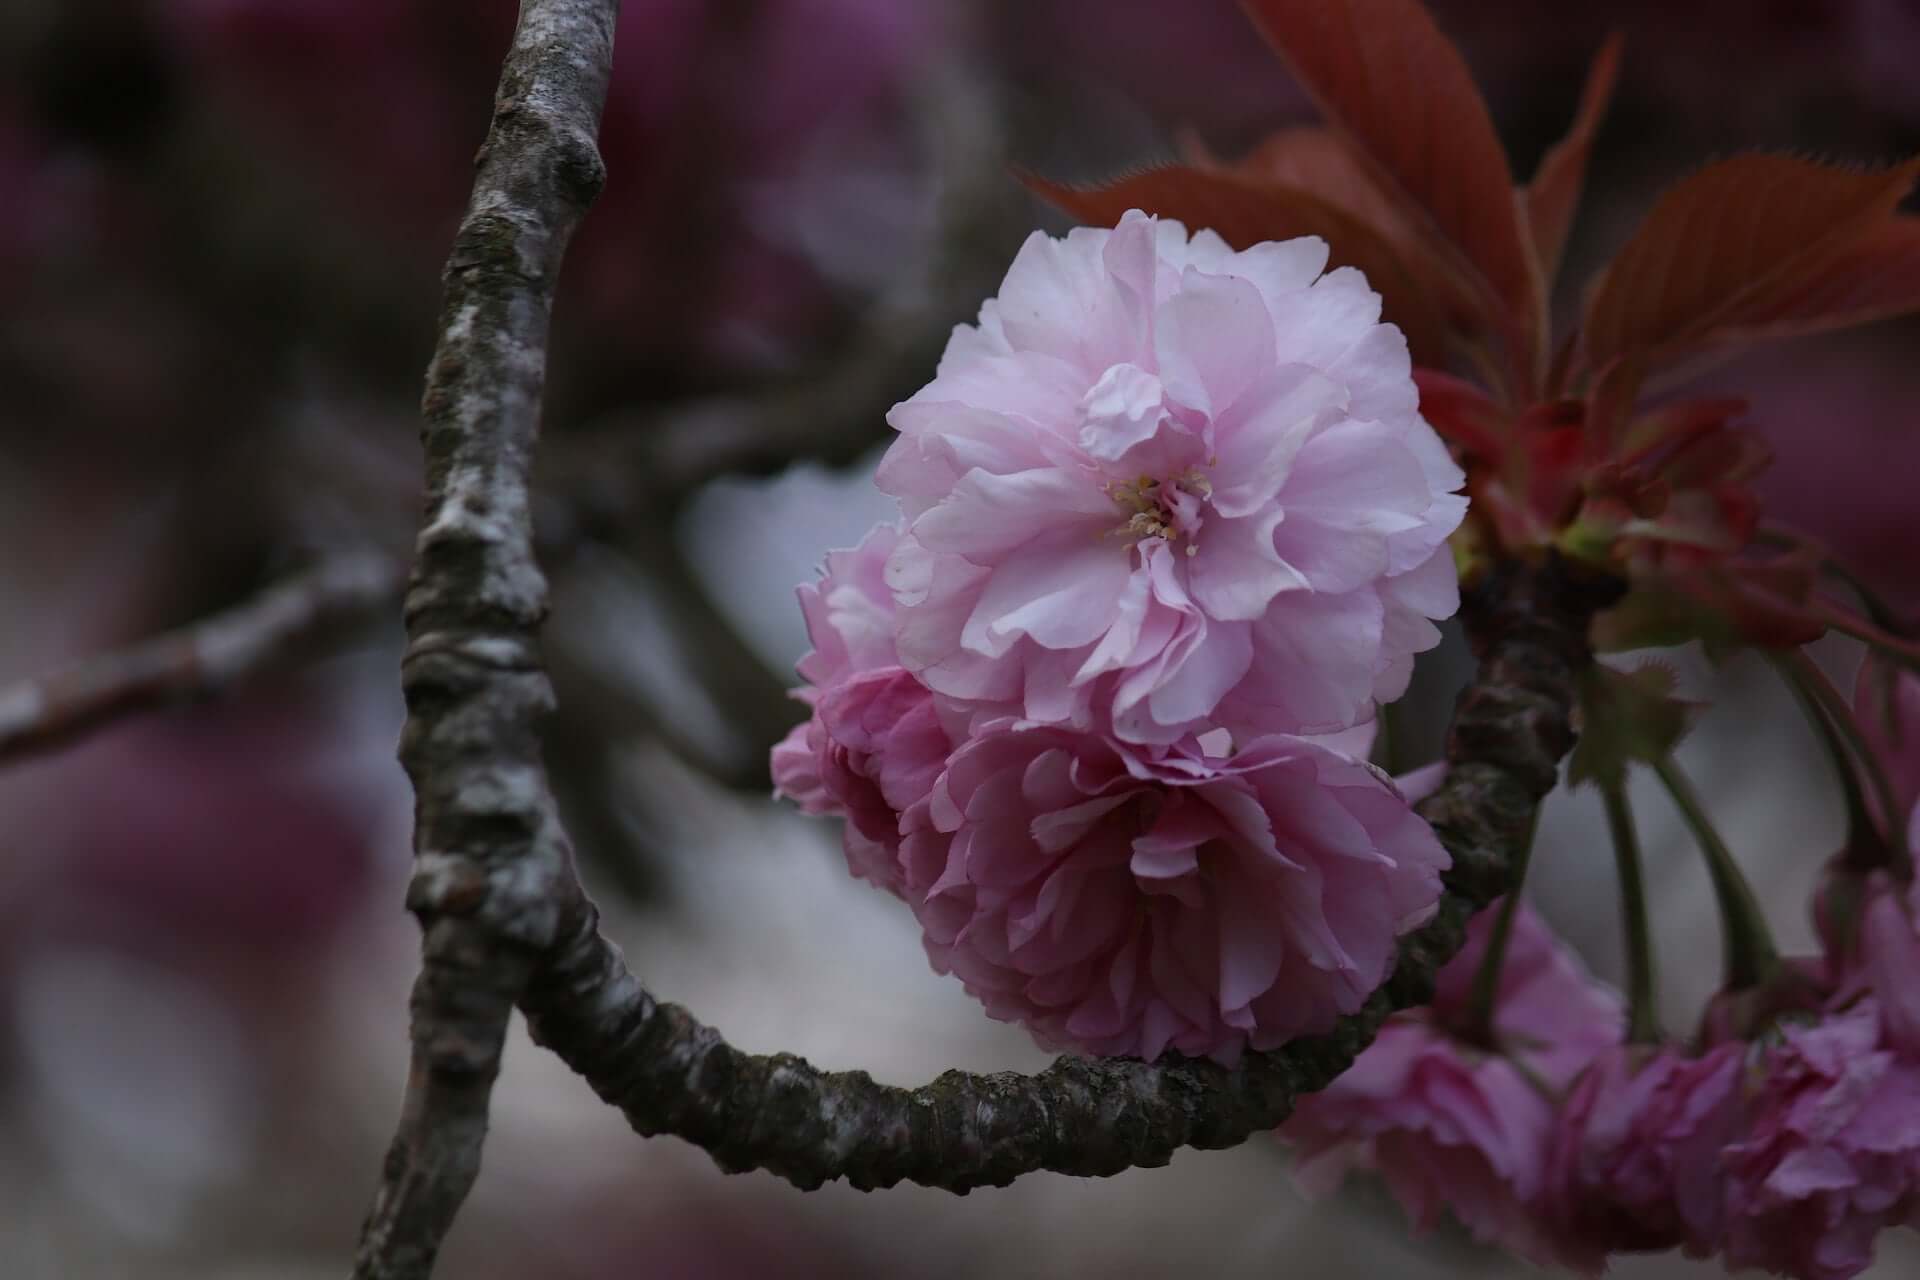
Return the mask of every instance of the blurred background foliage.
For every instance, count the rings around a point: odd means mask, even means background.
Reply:
[[[754,1049],[785,1048],[903,1080],[951,1067],[1036,1066],[1043,1057],[926,970],[906,915],[845,877],[831,833],[768,802],[765,749],[799,716],[784,692],[804,642],[790,587],[886,512],[867,477],[888,406],[926,378],[952,324],[969,318],[1032,226],[1060,226],[1025,195],[1009,167],[1086,180],[1171,155],[1184,130],[1228,155],[1311,110],[1229,0],[625,0],[603,140],[610,181],[570,255],[556,320],[538,520],[555,603],[546,639],[560,697],[549,759],[589,879],[642,976]],[[0,682],[204,616],[342,547],[406,555],[419,505],[414,407],[438,309],[438,278],[515,10],[511,0],[7,0],[0,25]],[[12,1278],[338,1275],[398,1103],[415,932],[402,911],[410,796],[391,754],[399,723],[397,619],[229,699],[151,717],[0,773],[0,1273]],[[1454,1240],[1409,1244],[1392,1209],[1363,1189],[1325,1213],[1305,1210],[1270,1143],[1091,1184],[1043,1178],[961,1200],[919,1191],[801,1196],[766,1178],[723,1179],[697,1151],[635,1139],[556,1063],[518,1039],[510,1049],[485,1176],[442,1265],[447,1276],[1155,1274],[1471,1274],[1507,1266]],[[1663,185],[1706,157],[1757,146],[1869,161],[1920,151],[1920,4],[1909,0],[1629,0],[1575,8],[1542,0],[1446,0],[1434,7],[1475,68],[1521,175],[1565,126],[1589,54],[1610,27],[1628,33],[1626,75],[1599,149],[1567,279],[1604,259]],[[1918,605],[1920,373],[1911,323],[1761,357],[1714,377],[1746,394],[1781,460],[1765,490],[1776,517],[1829,541],[1887,593]],[[1695,690],[1721,704],[1688,751],[1781,912],[1794,914],[1840,827],[1815,750],[1755,667],[1688,661]],[[1589,800],[1560,800],[1546,818],[1538,896],[1604,974],[1617,968],[1610,874]],[[1713,980],[1710,900],[1673,817],[1646,799],[1671,1025],[1685,1025]],[[1395,723],[1404,764],[1432,755],[1464,656],[1438,650]],[[1687,1264],[1657,1259],[1626,1274],[1682,1274]]]

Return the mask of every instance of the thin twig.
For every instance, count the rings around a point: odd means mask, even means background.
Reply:
[[[538,432],[552,300],[567,240],[605,180],[595,140],[609,81],[617,0],[523,0],[466,214],[447,264],[440,334],[422,404],[428,502],[406,608],[408,647],[402,670],[408,717],[399,752],[416,792],[415,872],[407,898],[423,929],[423,966],[412,996],[412,1064],[399,1124],[362,1231],[353,1274],[363,1280],[427,1277],[442,1240],[478,1172],[489,1098],[513,1004],[557,931],[556,905],[573,879],[572,861],[541,763],[537,728],[554,701],[536,644],[548,593],[534,556],[527,477]]]
[[[88,658],[64,670],[0,690],[0,764],[67,745],[111,723],[141,712],[218,695],[254,676],[289,662],[319,634],[338,624],[365,617],[398,598],[400,570],[389,558],[369,551],[336,555],[221,613],[117,651]]]
[[[1403,940],[1396,973],[1361,1010],[1324,1036],[1296,1041],[1273,1053],[1246,1055],[1236,1068],[1170,1056],[1157,1062],[1063,1057],[1040,1075],[948,1073],[914,1090],[879,1084],[864,1072],[824,1072],[792,1054],[744,1054],[682,1007],[656,1002],[628,971],[618,949],[599,935],[595,910],[574,881],[564,886],[558,949],[527,988],[521,1003],[534,1038],[556,1051],[643,1134],[672,1133],[704,1148],[724,1170],[766,1169],[806,1189],[841,1177],[863,1190],[909,1181],[961,1193],[1042,1170],[1094,1177],[1167,1162],[1180,1147],[1225,1148],[1282,1122],[1296,1098],[1325,1086],[1350,1065],[1391,1010],[1429,1002],[1437,969],[1459,949],[1470,914],[1508,890],[1537,809],[1573,739],[1570,716],[1577,676],[1590,657],[1585,640],[1588,618],[1614,594],[1613,583],[1581,579],[1570,565],[1534,571],[1515,565],[1479,592],[1469,623],[1482,659],[1479,676],[1464,694],[1450,735],[1448,779],[1422,806],[1455,860],[1436,919]]]

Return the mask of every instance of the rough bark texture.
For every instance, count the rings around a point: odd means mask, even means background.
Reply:
[[[1470,595],[1466,613],[1482,667],[1460,702],[1448,744],[1449,776],[1423,807],[1455,860],[1435,920],[1404,940],[1394,976],[1362,1009],[1328,1034],[1244,1058],[1236,1069],[1170,1056],[1157,1062],[1061,1058],[1039,1075],[947,1073],[917,1090],[882,1085],[863,1072],[825,1072],[790,1054],[744,1054],[680,1007],[655,1001],[627,970],[618,950],[598,934],[595,911],[575,885],[567,886],[559,945],[526,989],[521,1001],[535,1039],[556,1051],[643,1134],[672,1133],[706,1149],[725,1171],[766,1169],[806,1189],[840,1177],[865,1190],[909,1181],[962,1193],[1040,1170],[1095,1177],[1168,1162],[1180,1147],[1226,1148],[1285,1120],[1295,1099],[1327,1085],[1366,1047],[1390,1011],[1431,1000],[1435,971],[1462,946],[1467,919],[1507,889],[1539,801],[1555,784],[1559,762],[1572,747],[1575,679],[1589,656],[1585,638],[1591,614],[1617,594],[1617,585],[1556,561],[1538,569],[1511,565]]]
[[[424,965],[413,995],[413,1062],[399,1126],[360,1243],[357,1277],[423,1277],[478,1170],[490,1095],[512,1006],[521,1005],[536,1039],[559,1053],[644,1134],[673,1133],[706,1149],[725,1170],[767,1169],[804,1188],[842,1177],[864,1189],[910,1181],[961,1192],[1043,1169],[1092,1177],[1167,1162],[1180,1147],[1227,1147],[1284,1120],[1296,1098],[1326,1085],[1349,1065],[1393,1009],[1429,1000],[1436,969],[1459,949],[1469,915],[1506,890],[1535,813],[1573,739],[1571,714],[1590,616],[1616,589],[1561,562],[1508,566],[1474,592],[1466,610],[1482,669],[1462,698],[1449,743],[1450,775],[1424,807],[1455,859],[1435,920],[1404,940],[1394,976],[1361,1010],[1330,1033],[1245,1059],[1236,1069],[1170,1057],[1157,1062],[1063,1058],[1039,1075],[949,1073],[916,1090],[878,1084],[863,1072],[823,1072],[795,1056],[743,1054],[683,1009],[654,1001],[599,932],[556,815],[535,732],[553,697],[535,645],[547,593],[534,559],[527,482],[538,422],[551,297],[566,239],[601,183],[593,137],[607,82],[616,0],[525,0],[468,213],[448,265],[441,338],[424,401],[429,503],[407,606],[409,641],[403,676],[409,715],[400,753],[416,788],[416,870],[408,899],[424,930]]]
[[[306,642],[331,626],[366,617],[398,597],[399,568],[385,557],[371,552],[337,555],[224,612],[128,648],[89,659],[62,671],[0,691],[0,764],[66,745],[109,723],[141,712],[216,695],[295,656]]]
[[[594,141],[607,89],[618,0],[524,0],[469,204],[446,268],[439,343],[429,369],[422,407],[428,501],[406,605],[408,644],[402,672],[408,717],[399,752],[416,792],[416,868],[407,899],[423,930],[423,967],[412,996],[412,1063],[400,1120],[362,1234],[353,1274],[367,1279],[427,1276],[448,1227],[478,1172],[490,1093],[513,1004],[554,939],[574,869],[542,766],[536,729],[553,704],[535,637],[546,610],[546,584],[533,559],[528,476],[538,428],[552,298],[567,240],[601,186],[605,172]]]

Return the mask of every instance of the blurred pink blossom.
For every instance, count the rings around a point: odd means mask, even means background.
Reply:
[[[1541,1262],[1597,1271],[1599,1251],[1559,1237],[1545,1221],[1541,1205],[1556,1102],[1589,1062],[1618,1043],[1624,1026],[1618,997],[1597,983],[1524,904],[1518,909],[1500,975],[1493,1015],[1494,1048],[1465,1042],[1452,1029],[1470,1010],[1472,988],[1486,953],[1498,907],[1481,912],[1470,927],[1467,947],[1441,971],[1432,1007],[1395,1015],[1350,1070],[1321,1092],[1304,1099],[1279,1133],[1298,1148],[1297,1177],[1310,1192],[1331,1191],[1355,1167],[1376,1170],[1421,1231],[1433,1229],[1445,1207],[1477,1237]]]
[[[994,1018],[1021,1022],[1045,1045],[1152,1059],[1167,1049],[1232,1063],[1245,1048],[1266,1049],[1330,1026],[1337,1016],[1354,1010],[1386,975],[1398,935],[1427,917],[1437,899],[1446,852],[1383,774],[1317,744],[1285,737],[1255,740],[1226,761],[1185,752],[1147,763],[1100,736],[1006,720],[986,725],[956,751],[930,796],[903,818],[902,862],[935,968],[955,973]]]
[[[1215,726],[1243,735],[1340,730],[1405,690],[1412,654],[1438,642],[1432,622],[1458,607],[1453,564],[1443,544],[1464,513],[1461,473],[1419,413],[1406,344],[1397,328],[1379,323],[1379,298],[1352,268],[1325,273],[1327,247],[1311,237],[1233,252],[1216,235],[1131,212],[1113,230],[1077,229],[1063,239],[1031,236],[975,325],[957,328],[933,382],[889,415],[900,435],[880,465],[880,486],[900,498],[910,524],[887,569],[901,609],[901,660],[939,693],[991,710],[1162,745]]]
[[[1755,358],[1716,374],[1707,386],[1737,388],[1757,406],[1752,421],[1774,455],[1774,464],[1753,483],[1769,521],[1821,540],[1839,560],[1902,610],[1920,605],[1920,578],[1913,573],[1912,549],[1920,536],[1920,515],[1906,480],[1920,463],[1920,435],[1914,431],[1913,406],[1920,387],[1902,341],[1871,343],[1853,338],[1795,346],[1792,359]],[[1837,433],[1845,433],[1845,447],[1836,447]]]
[[[608,172],[606,189],[570,251],[570,294],[599,337],[663,363],[679,352],[722,362],[762,362],[828,319],[832,290],[803,247],[783,243],[785,228],[820,221],[799,204],[827,198],[856,177],[868,183],[868,205],[915,211],[916,163],[904,104],[916,71],[937,48],[941,6],[861,0],[774,0],[736,13],[701,0],[626,0],[600,142]],[[370,240],[409,260],[449,239],[471,178],[469,160],[484,134],[497,60],[514,26],[513,0],[186,0],[163,10],[203,85],[249,127],[286,143],[334,216],[352,219]],[[905,216],[863,223],[867,253],[878,262],[907,249]]]
[[[38,882],[21,886],[38,908],[19,928],[30,935],[108,936],[167,954],[243,953],[254,971],[278,958],[306,965],[360,910],[380,868],[374,851],[386,798],[362,779],[334,777],[326,757],[344,746],[314,703],[255,695],[253,702],[130,725],[31,768],[34,786],[11,795],[9,809],[42,854]]]

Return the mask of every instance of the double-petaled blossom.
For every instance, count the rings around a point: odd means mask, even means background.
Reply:
[[[1306,239],[1233,252],[1216,236],[1134,214],[1114,230],[1030,239],[977,325],[957,330],[934,383],[891,415],[900,436],[881,466],[881,485],[900,498],[905,521],[829,558],[823,580],[800,591],[814,650],[800,665],[812,716],[774,752],[776,787],[810,812],[844,814],[849,865],[914,908],[933,964],[958,976],[995,1017],[1022,1023],[1046,1044],[1152,1058],[1169,1049],[1226,1062],[1326,1028],[1358,1008],[1389,972],[1399,935],[1431,915],[1447,854],[1387,777],[1333,745],[1283,732],[1363,729],[1376,697],[1395,696],[1459,597],[1446,537],[1462,518],[1461,475],[1419,412],[1404,342],[1357,271],[1325,273],[1326,245]]]
[[[1152,1059],[1168,1048],[1231,1063],[1246,1049],[1270,1049],[1354,1011],[1389,972],[1397,936],[1431,914],[1448,856],[1384,774],[1315,742],[1280,737],[1255,740],[1223,760],[1184,750],[1149,760],[1101,735],[1005,719],[982,725],[956,750],[930,795],[904,817],[901,864],[933,964],[957,975],[993,1017],[1025,1024],[1044,1045]]]
[[[1595,1270],[1601,1251],[1560,1237],[1543,1214],[1542,1199],[1557,1099],[1590,1062],[1619,1042],[1624,1027],[1621,1006],[1613,992],[1599,985],[1524,905],[1517,911],[1496,988],[1491,1037],[1472,1032],[1473,991],[1498,910],[1483,911],[1470,926],[1468,946],[1441,971],[1432,1007],[1395,1015],[1353,1066],[1327,1089],[1302,1100],[1280,1134],[1298,1148],[1297,1176],[1310,1193],[1329,1189],[1354,1167],[1376,1170],[1420,1230],[1432,1229],[1446,1208],[1477,1237],[1539,1261]]]
[[[1881,1037],[1879,1014],[1870,999],[1809,1025],[1784,1025],[1777,1038],[1753,1047],[1745,1079],[1746,1111],[1741,1137],[1724,1148],[1719,1168],[1725,1191],[1726,1234],[1722,1252],[1729,1267],[1761,1267],[1802,1280],[1848,1280],[1871,1264],[1875,1239],[1885,1227],[1915,1223],[1920,1206],[1920,1063],[1888,1049]]]
[[[1875,1237],[1886,1227],[1915,1222],[1920,1206],[1920,1063],[1887,1046],[1875,1002],[1869,997],[1821,1016],[1789,1015],[1756,1042],[1727,1041],[1693,1057],[1673,1049],[1625,1047],[1598,1058],[1562,1110],[1551,1163],[1547,1203],[1554,1228],[1567,1237],[1610,1252],[1681,1247],[1695,1256],[1719,1254],[1730,1268],[1757,1267],[1798,1280],[1848,1280],[1871,1265]]]
[[[1437,642],[1432,622],[1457,608],[1457,583],[1445,540],[1463,516],[1462,475],[1419,412],[1405,341],[1357,270],[1324,271],[1328,248],[1311,237],[1232,251],[1215,234],[1129,212],[1114,230],[1077,229],[1060,241],[1035,233],[974,325],[957,328],[933,382],[889,415],[899,435],[880,466],[880,486],[899,497],[909,524],[887,568],[900,606],[899,659],[935,691],[986,713],[1109,731],[1132,743],[1171,744],[1191,732],[1224,727],[1240,737],[1341,729],[1369,717],[1374,700],[1403,692],[1414,653]]]
[[[1715,1252],[1724,1236],[1725,1200],[1720,1170],[1722,1151],[1739,1129],[1745,1044],[1729,1042],[1696,1057],[1668,1047],[1620,1044],[1599,1055],[1585,1072],[1558,1114],[1543,1199],[1546,1214],[1560,1238],[1606,1253],[1661,1250],[1679,1247],[1698,1257]]]
[[[808,683],[797,695],[811,706],[811,716],[773,749],[772,771],[776,789],[809,813],[845,815],[845,848],[852,873],[898,894],[899,815],[928,793],[952,745],[932,694],[897,663],[893,643],[894,605],[883,579],[884,564],[897,541],[897,529],[884,525],[872,530],[857,548],[829,553],[821,581],[800,586],[798,593],[813,649],[797,666]]]

